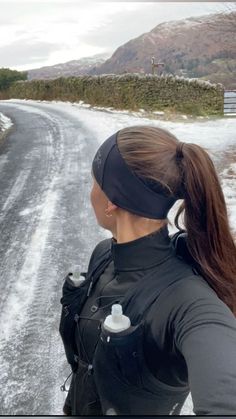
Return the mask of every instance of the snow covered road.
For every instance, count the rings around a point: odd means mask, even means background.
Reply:
[[[84,267],[99,235],[89,205],[90,159],[97,144],[95,137],[82,127],[78,119],[66,117],[61,112],[28,106],[1,105],[1,110],[14,120],[15,126],[1,149],[0,195],[0,223],[1,239],[0,250],[1,262],[0,363],[1,367],[0,376],[1,387],[0,398],[1,414],[60,414],[64,395],[60,391],[60,386],[69,371],[58,334],[58,327],[60,308],[59,302],[63,275],[71,265],[81,263]]]
[[[1,286],[0,305],[0,415],[51,415],[60,414],[64,396],[60,391],[60,386],[69,373],[58,331],[62,280],[65,273],[74,265],[81,264],[82,270],[86,270],[91,253],[98,241],[111,235],[97,225],[90,203],[89,197],[92,181],[90,173],[92,159],[100,143],[104,141],[108,135],[125,126],[139,124],[153,124],[169,129],[183,141],[195,142],[208,148],[217,166],[225,192],[233,230],[236,232],[236,194],[235,190],[236,166],[236,119],[190,122],[175,122],[150,120],[125,113],[99,111],[67,103],[48,103],[29,101],[10,100],[0,102],[0,112],[9,117],[15,124],[0,148],[0,230],[1,234],[0,251],[0,282]],[[191,413],[191,402],[189,399],[183,410],[184,414]]]

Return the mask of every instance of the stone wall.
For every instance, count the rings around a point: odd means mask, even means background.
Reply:
[[[113,107],[115,109],[121,109],[138,110],[141,108],[147,111],[167,111],[196,115],[223,115],[223,104],[224,90],[222,84],[213,84],[197,79],[187,79],[180,77],[151,75],[131,74],[117,75],[85,76],[78,77],[60,78],[53,80],[45,80],[21,81],[14,83],[8,91],[8,98],[16,98],[40,100],[57,100],[77,102],[81,100],[95,106]]]

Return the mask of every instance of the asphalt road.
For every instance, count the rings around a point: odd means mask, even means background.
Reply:
[[[27,414],[39,415],[60,414],[64,396],[60,391],[60,385],[69,373],[58,331],[62,280],[65,272],[74,264],[79,264],[86,269],[89,256],[101,234],[100,240],[104,237],[97,228],[96,221],[89,204],[91,160],[97,147],[96,138],[76,119],[53,109],[48,110],[42,105],[29,106],[10,103],[0,103],[0,112],[10,117],[14,122],[14,126],[0,146],[0,284],[1,288],[0,299],[0,414],[22,415]]]

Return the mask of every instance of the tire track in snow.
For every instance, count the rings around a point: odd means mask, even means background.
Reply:
[[[4,203],[1,210],[0,217],[0,223],[1,223],[7,214],[7,213],[17,199],[18,197],[21,193],[30,174],[31,170],[27,170],[29,171],[21,171],[19,175],[15,181],[11,189],[8,194],[8,197]]]
[[[17,281],[14,288],[14,294],[10,295],[0,316],[0,320],[3,327],[0,332],[1,339],[7,342],[14,329],[19,329],[25,318],[25,313],[28,306],[32,301],[35,284],[37,277],[37,273],[40,266],[41,259],[45,246],[50,226],[50,222],[53,216],[57,200],[58,199],[57,192],[53,191],[55,180],[53,180],[44,199],[44,207],[39,222],[35,231],[32,236],[26,256],[26,257]],[[19,312],[19,305],[21,309]]]
[[[0,156],[0,174],[2,171],[4,166],[8,161],[8,159],[7,155],[2,155],[4,156]]]
[[[11,406],[11,412],[16,413],[13,409],[17,398],[17,393],[21,399],[25,396],[25,384],[29,381],[25,379],[29,372],[32,378],[35,374],[35,362],[33,362],[33,370],[28,368],[36,356],[37,350],[35,343],[30,341],[31,334],[31,329],[38,331],[40,337],[40,329],[42,316],[37,315],[37,311],[34,311],[34,317],[30,318],[31,327],[26,328],[24,323],[28,320],[28,310],[30,306],[34,309],[34,301],[41,298],[51,290],[44,286],[44,291],[42,294],[42,282],[37,283],[38,274],[50,228],[50,223],[54,213],[57,202],[58,196],[57,192],[52,190],[56,181],[53,181],[45,197],[45,206],[43,210],[38,224],[32,236],[23,266],[14,287],[14,292],[11,293],[2,311],[0,321],[2,325],[0,339],[0,362],[1,368],[0,379],[1,383],[6,385],[1,391],[6,407]],[[10,377],[14,371],[14,367],[17,372],[21,368],[21,378],[17,380],[17,385],[14,391],[10,391],[7,384],[9,375]],[[23,335],[26,334],[30,344],[21,347]],[[23,348],[23,356],[20,360],[16,356],[16,349],[19,353]],[[14,335],[18,337],[17,342],[11,341]],[[42,353],[37,355],[41,357]],[[21,386],[18,385],[20,380]],[[6,395],[4,390],[7,389]]]
[[[62,161],[63,155],[63,148],[60,144],[60,140],[53,148],[53,139],[54,127],[49,125],[46,135],[42,131],[43,143],[41,140],[41,134],[36,140],[42,143],[39,151],[35,146],[25,155],[23,150],[23,163],[19,159],[20,167],[20,173],[12,187],[11,176],[17,175],[17,166],[13,172],[12,166],[14,163],[12,156],[9,156],[9,162],[10,168],[5,168],[5,177],[1,178],[2,186],[2,195],[0,199],[3,208],[0,215],[1,236],[0,251],[3,256],[1,262],[2,269],[1,276],[7,275],[7,281],[2,282],[1,286],[2,290],[1,302],[5,304],[6,299],[11,291],[11,283],[18,281],[20,271],[23,263],[26,256],[25,252],[28,247],[33,232],[39,221],[41,212],[44,205],[44,200],[48,189],[58,170]]]
[[[39,340],[42,340],[42,311],[46,312],[43,302],[52,290],[51,283],[49,288],[42,283],[45,278],[39,278],[40,267],[45,261],[44,253],[47,248],[47,242],[50,231],[50,224],[54,218],[56,206],[61,192],[58,186],[58,178],[63,160],[64,149],[63,140],[57,126],[57,121],[49,115],[48,120],[54,124],[49,124],[47,135],[42,137],[42,145],[40,154],[33,149],[23,158],[28,168],[22,171],[12,186],[4,195],[8,197],[3,204],[1,223],[5,217],[9,221],[8,213],[14,210],[13,218],[17,214],[26,224],[24,230],[19,223],[13,231],[11,239],[11,247],[5,258],[6,267],[4,271],[7,279],[2,285],[6,285],[4,300],[0,316],[1,327],[0,336],[0,362],[1,366],[0,379],[2,385],[1,392],[0,413],[15,414],[18,410],[23,414],[29,411],[29,407],[32,403],[32,399],[37,400],[37,392],[42,391],[34,388],[34,395],[30,392],[29,379],[35,375],[35,360],[41,361],[41,376],[45,375],[45,364],[42,364],[43,352],[39,354],[35,337],[35,331],[38,332]],[[18,242],[22,253],[22,262],[20,271],[8,270],[8,262],[12,265],[15,260]],[[29,187],[29,194],[32,187],[29,183],[35,183],[36,178],[39,188],[35,189],[33,199],[30,195],[23,207],[18,204]],[[42,153],[44,155],[41,166],[37,165],[39,169],[33,177],[32,169]],[[31,318],[28,318],[29,312],[31,307],[35,311]],[[38,308],[37,299],[41,304],[41,310],[38,315]],[[32,335],[32,328],[34,332],[34,343],[30,342]],[[27,400],[27,394],[32,394],[31,401]],[[49,330],[46,338],[51,338]],[[7,224],[1,225],[7,230]],[[27,321],[32,326],[27,328]],[[30,343],[24,342],[25,337]],[[13,273],[9,279],[9,272]],[[48,115],[44,112],[43,118]],[[31,112],[29,106],[27,112]],[[36,384],[40,384],[40,378]]]

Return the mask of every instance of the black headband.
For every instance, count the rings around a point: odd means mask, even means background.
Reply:
[[[102,143],[96,153],[92,163],[92,168],[95,179],[111,202],[124,209],[139,216],[157,219],[165,219],[169,210],[173,205],[177,199],[176,197],[167,195],[160,183],[143,177],[137,176],[128,166],[122,156],[118,148],[117,141],[117,132]]]

